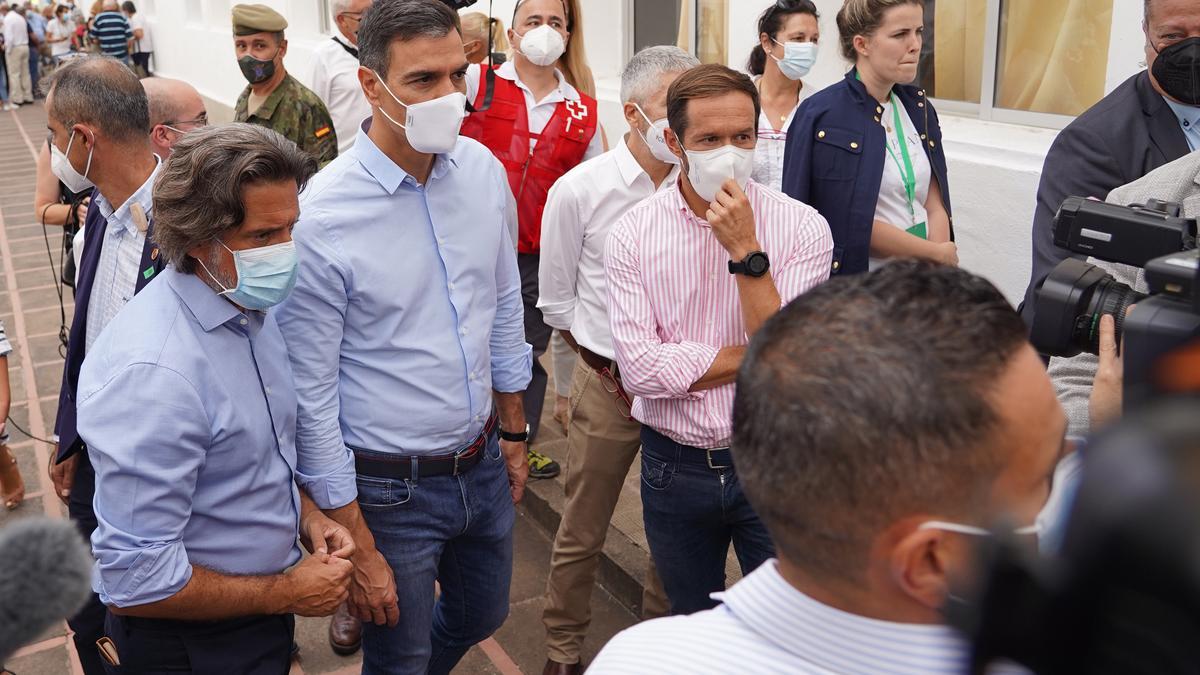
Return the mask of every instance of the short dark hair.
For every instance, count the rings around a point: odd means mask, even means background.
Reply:
[[[438,38],[446,36],[452,29],[461,33],[459,15],[439,0],[375,0],[363,17],[358,34],[359,61],[361,65],[374,71],[384,78],[388,74],[390,46],[394,40],[408,41],[418,38]]]
[[[733,456],[742,486],[782,555],[816,578],[830,580],[862,578],[873,537],[899,518],[922,512],[965,518],[977,513],[1004,460],[991,441],[999,422],[990,388],[1027,342],[1025,324],[1000,292],[988,281],[956,268],[915,261],[895,261],[867,274],[838,277],[798,298],[773,317],[754,336],[738,375],[733,415]]]
[[[131,14],[136,14],[136,8],[134,4],[131,0],[126,0],[122,3],[121,7],[124,12]]]
[[[244,189],[250,185],[293,180],[301,191],[317,169],[316,159],[279,134],[262,126],[243,123],[201,128],[184,134],[174,146],[155,181],[153,193],[155,224],[154,239],[165,259],[183,273],[194,274],[197,262],[188,253],[195,247],[212,241],[241,226],[245,218]]]
[[[669,87],[667,97],[667,114],[670,127],[682,144],[685,132],[688,127],[688,105],[691,100],[717,97],[732,92],[741,92],[746,94],[752,99],[754,107],[754,124],[756,124],[761,111],[761,105],[758,91],[753,82],[747,75],[719,64],[705,64],[684,72]]]
[[[80,123],[96,126],[106,137],[123,142],[147,137],[150,131],[148,105],[145,91],[135,74],[121,62],[106,56],[89,56],[72,59],[57,68],[42,86],[54,97],[47,114],[67,127]]]
[[[791,16],[801,14],[810,15],[819,20],[820,16],[816,7],[812,0],[778,0],[761,14],[758,23],[758,35],[766,34],[775,39]],[[760,46],[756,44],[748,60],[747,69],[752,75],[764,75],[767,55]]]

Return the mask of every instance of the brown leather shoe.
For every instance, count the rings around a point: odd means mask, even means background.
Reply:
[[[543,675],[582,675],[584,670],[581,662],[570,664],[564,664],[548,659],[543,670]]]
[[[349,613],[347,605],[342,603],[331,618],[329,629],[329,638],[331,647],[335,653],[345,656],[355,654],[361,648],[362,626],[360,621]]]

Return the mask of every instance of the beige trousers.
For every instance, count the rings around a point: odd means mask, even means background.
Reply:
[[[27,44],[7,49],[5,55],[7,67],[9,95],[10,101],[14,103],[26,103],[34,101],[31,88],[30,67],[29,61],[30,51]]]
[[[590,601],[601,551],[625,479],[640,449],[640,423],[625,418],[593,369],[577,358],[572,380],[565,474],[565,509],[554,542],[543,620],[547,633],[547,658],[560,663],[580,662],[582,645],[591,619]],[[643,619],[664,616],[670,611],[667,599],[651,561],[643,598]]]

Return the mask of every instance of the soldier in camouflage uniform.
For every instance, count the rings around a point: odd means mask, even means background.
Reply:
[[[315,158],[322,167],[337,156],[338,144],[332,120],[324,104],[317,95],[288,74],[282,64],[288,46],[283,33],[287,26],[287,20],[271,8],[260,4],[240,4],[234,6],[232,12],[235,49],[241,71],[250,84],[242,91],[235,108],[235,121],[252,123],[272,129],[292,141]]]

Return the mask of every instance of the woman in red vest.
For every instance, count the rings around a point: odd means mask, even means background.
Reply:
[[[487,68],[472,65],[467,74],[467,95],[477,112],[468,116],[461,133],[486,145],[506,168],[518,215],[518,262],[522,278],[526,338],[534,350],[533,377],[524,398],[531,447],[538,431],[548,378],[538,359],[546,350],[551,333],[536,305],[538,297],[538,270],[543,211],[550,188],[567,171],[604,151],[596,100],[580,88],[595,90],[584,56],[581,13],[575,0],[521,0],[517,4],[509,36],[514,52],[510,61],[495,67],[491,78]],[[560,472],[556,462],[530,450],[530,477],[551,478]]]

